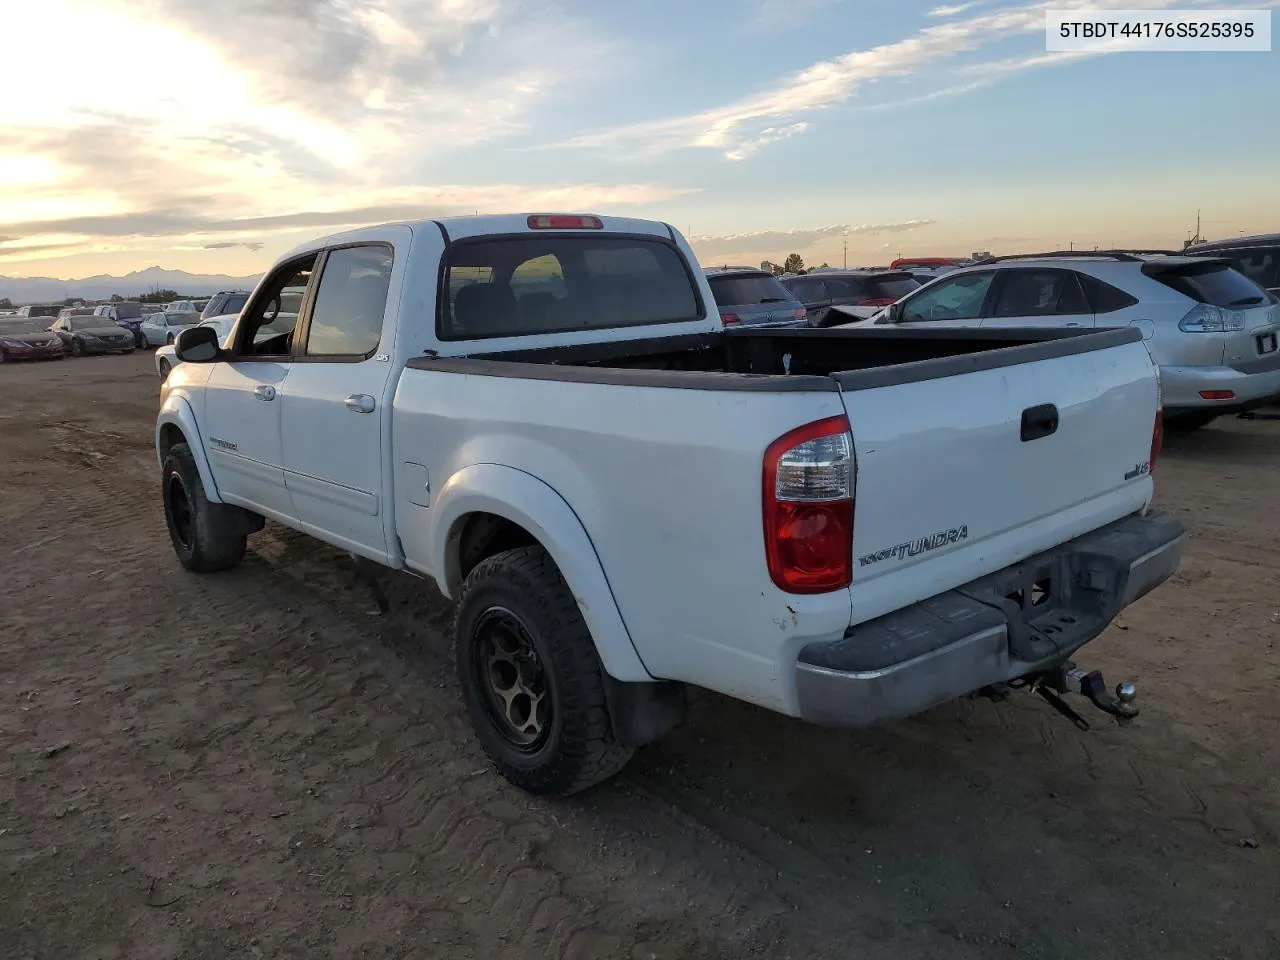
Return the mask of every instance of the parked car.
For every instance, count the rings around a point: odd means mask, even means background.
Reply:
[[[789,326],[803,323],[806,318],[804,306],[773,274],[755,268],[741,267],[708,268],[704,271],[724,326]]]
[[[221,291],[213,296],[201,311],[201,321],[228,315],[237,315],[243,308],[250,294],[246,291],[235,290],[233,291]]]
[[[118,301],[118,302],[100,305],[95,308],[94,315],[103,317],[130,330],[134,337],[135,347],[142,348],[145,344],[140,328],[143,315],[143,307],[141,303],[136,301]]]
[[[616,774],[635,750],[682,720],[686,683],[825,725],[866,725],[908,715],[989,686],[1019,680],[1042,692],[1079,690],[1116,717],[1135,713],[1128,686],[1112,698],[1098,674],[1079,675],[1070,659],[1124,608],[1175,572],[1184,536],[1180,522],[1150,509],[1160,436],[1158,377],[1139,330],[996,330],[979,340],[961,331],[724,328],[711,287],[686,241],[668,224],[635,219],[539,214],[455,218],[359,229],[305,244],[278,260],[258,286],[224,346],[210,327],[185,329],[176,340],[179,363],[162,386],[155,436],[166,522],[179,564],[200,574],[236,566],[267,517],[373,562],[431,579],[457,604],[454,631],[460,690],[482,747],[505,777],[527,791],[567,795]],[[283,291],[301,291],[305,308],[290,332],[258,338],[283,312]]]
[[[76,356],[106,353],[132,353],[135,348],[133,334],[125,328],[103,317],[94,316],[91,310],[89,314],[75,314],[68,316],[60,316],[49,329],[59,337],[65,349]]]
[[[66,355],[60,338],[46,329],[40,322],[41,318],[6,318],[0,318],[0,363],[28,359],[61,359]]]
[[[149,347],[154,347],[173,343],[180,330],[199,324],[199,313],[193,310],[187,311],[168,311],[153,313],[144,317],[140,325],[140,329],[145,345]]]
[[[1187,255],[1205,255],[1229,258],[1235,268],[1276,297],[1280,297],[1280,233],[1200,243],[1189,246],[1182,252]]]
[[[26,318],[56,318],[62,309],[61,305],[47,304],[38,304],[34,305],[25,305],[19,308],[17,312],[19,316]]]
[[[826,271],[817,276],[810,274],[783,279],[781,283],[806,308],[808,324],[817,327],[827,326],[830,322],[847,323],[850,315],[869,319],[885,307],[921,286],[908,273],[899,271],[849,270],[845,271]],[[837,305],[847,308],[831,316],[830,308]]]
[[[1280,309],[1259,285],[1235,269],[1228,258],[1126,252],[1060,253],[995,258],[959,269],[907,296],[871,321],[902,326],[980,327],[985,330],[1018,327],[1133,327],[1139,328],[1161,372],[1165,421],[1172,429],[1195,430],[1223,414],[1253,409],[1280,395]]]
[[[201,311],[197,301],[191,300],[177,300],[164,305],[162,312],[169,313],[194,313],[199,314]]]
[[[60,309],[57,315],[57,319],[63,319],[72,317],[93,316],[96,308],[79,306],[81,307],[65,307]]]

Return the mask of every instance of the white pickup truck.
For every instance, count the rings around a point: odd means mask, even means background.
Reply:
[[[689,245],[669,224],[604,216],[523,215],[430,220],[361,229],[306,244],[280,259],[253,293],[224,346],[209,327],[184,329],[175,346],[180,363],[164,383],[155,434],[167,524],[180,563],[198,573],[234,567],[266,517],[376,563],[432,580],[456,604],[455,645],[461,687],[480,742],[501,773],[527,791],[568,794],[612,776],[636,749],[680,723],[689,684],[825,725],[867,725],[907,716],[962,695],[1028,686],[1083,723],[1059,694],[1077,690],[1122,720],[1137,712],[1126,684],[1115,698],[1068,659],[1127,606],[1176,570],[1185,532],[1177,521],[1149,510],[1161,430],[1158,377],[1138,330],[726,330]]]

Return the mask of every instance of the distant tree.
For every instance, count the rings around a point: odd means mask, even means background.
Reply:
[[[784,272],[789,273],[803,273],[804,269],[804,261],[798,253],[790,253],[787,257],[783,264]]]
[[[10,309],[14,306],[9,298],[5,297],[0,299],[0,309]]]
[[[147,302],[152,303],[172,301],[179,299],[179,295],[176,291],[169,289],[160,289],[156,288],[143,294],[138,298],[142,302]]]
[[[110,302],[114,303],[123,302],[124,298],[118,294],[112,294],[110,298]]]
[[[822,266],[821,264],[821,269],[829,269],[829,265],[827,262],[823,262]]]
[[[765,272],[772,273],[777,273],[777,266],[768,260],[763,260],[760,264],[760,269]]]

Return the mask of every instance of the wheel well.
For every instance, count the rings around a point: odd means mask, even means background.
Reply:
[[[457,527],[457,561],[458,583],[463,582],[474,567],[489,557],[510,549],[537,544],[537,538],[520,525],[504,517],[489,513],[478,512],[469,514],[459,520]]]
[[[159,441],[159,449],[160,459],[163,460],[175,444],[185,442],[185,437],[180,428],[173,424],[165,424],[161,429]]]

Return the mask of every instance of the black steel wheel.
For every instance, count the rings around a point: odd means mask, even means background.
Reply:
[[[507,780],[530,793],[567,796],[613,777],[628,762],[634,751],[619,744],[614,736],[606,700],[604,674],[595,645],[574,596],[551,557],[539,546],[528,546],[499,553],[477,564],[465,581],[455,617],[455,645],[459,682],[471,723],[488,757]]]
[[[550,728],[550,701],[545,673],[527,628],[515,614],[503,607],[495,606],[484,611],[476,621],[471,660],[475,682],[483,694],[491,722],[514,748],[534,753],[545,740]]]
[[[173,444],[164,461],[162,491],[167,528],[177,557],[185,568],[194,572],[214,572],[231,568],[239,564],[246,550],[249,528],[245,512],[236,507],[208,501],[192,452],[186,443]]]

